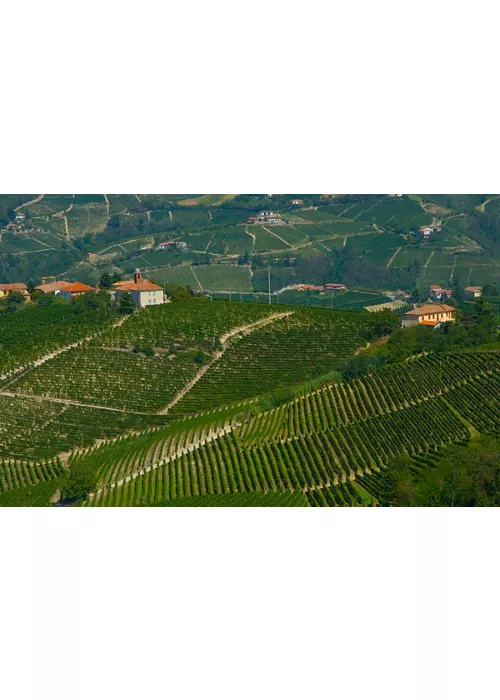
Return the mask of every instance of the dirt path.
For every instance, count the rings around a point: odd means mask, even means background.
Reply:
[[[316,245],[318,245],[322,247],[323,248],[329,252],[327,253],[331,253],[331,250],[325,245],[320,241],[316,241]]]
[[[450,284],[453,280],[454,273],[457,261],[457,257],[455,254],[454,258],[453,265],[450,276],[449,280]]]
[[[25,374],[29,371],[43,364],[49,360],[87,341],[92,339],[109,330],[121,326],[130,316],[124,316],[109,327],[87,336],[71,344],[64,346],[44,355],[36,360],[14,370],[8,374],[0,375],[0,380],[8,379],[3,388],[9,386],[21,376]]]
[[[169,210],[169,215],[171,222],[173,219],[173,215],[171,210]]]
[[[136,198],[138,202],[142,204],[142,202],[137,194],[134,194],[134,195]]]
[[[107,217],[109,220],[110,216],[110,204],[108,198],[106,194],[103,195],[106,203],[106,207]]]
[[[424,265],[424,271],[426,270],[429,264],[435,253],[435,250],[432,250],[429,256]]]
[[[496,194],[496,196],[490,198],[486,200],[481,204],[476,207],[476,209],[482,213],[486,212],[485,211],[485,206],[490,202],[500,198],[500,196]]]
[[[64,216],[64,220],[66,236],[67,239],[70,240],[70,235],[69,230],[68,221],[66,216]]]
[[[396,257],[399,253],[401,251],[402,247],[398,247],[386,265],[387,270],[389,267],[390,269],[391,264],[392,264]]]
[[[271,314],[260,320],[245,326],[234,328],[230,331],[220,337],[219,341],[222,346],[222,350],[215,352],[211,360],[201,368],[192,380],[187,384],[181,390],[169,403],[165,408],[158,412],[161,416],[167,414],[172,407],[181,400],[186,393],[195,385],[214,363],[224,354],[227,349],[229,340],[234,337],[240,334],[247,334],[280,318],[291,315],[294,311],[280,312]]]
[[[128,410],[129,409],[116,408],[93,403],[88,403],[76,400],[35,394],[21,393],[0,389],[0,396],[4,396],[12,398],[24,398],[42,402],[48,402],[62,404],[69,406],[70,405],[86,407],[116,412],[122,414],[124,413],[138,415],[155,415],[150,413]]]
[[[293,248],[293,246],[280,236],[270,229],[264,226],[262,226],[263,229],[268,232],[275,237],[280,240],[284,243],[290,248]]]
[[[38,196],[38,197],[25,203],[20,205],[14,209],[14,211],[18,211],[25,207],[30,206],[28,205],[34,204],[39,202],[43,199],[44,195],[43,194],[39,195]]]
[[[204,290],[203,289],[201,284],[195,272],[194,271],[193,266],[190,266],[191,271],[196,282],[198,286],[200,291]]]
[[[245,229],[245,233],[251,237],[253,241],[252,246],[252,251],[250,252],[254,253],[255,251],[256,242],[256,238],[255,234],[248,231],[248,227],[246,225]]]

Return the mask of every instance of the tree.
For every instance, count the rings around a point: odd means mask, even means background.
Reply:
[[[472,324],[470,329],[471,333],[476,340],[476,342],[487,342],[494,331],[496,326],[495,314],[494,314],[492,306],[482,297],[481,297],[475,301],[471,317]]]
[[[369,339],[382,336],[389,335],[398,328],[400,322],[399,315],[388,309],[384,309],[384,310],[374,313],[373,318],[368,336]]]
[[[399,329],[392,334],[388,342],[388,346],[389,354],[392,360],[397,362],[403,360],[416,353],[417,343],[416,327],[411,327],[409,328],[403,328]]]
[[[112,278],[109,272],[104,272],[101,277],[100,280],[99,286],[103,289],[109,289],[111,288],[113,283]]]
[[[129,292],[125,292],[125,293],[121,295],[118,306],[119,313],[126,314],[131,314],[134,312],[135,308],[132,298]]]
[[[17,311],[20,306],[24,304],[26,300],[24,295],[19,291],[12,291],[7,298],[7,310],[12,312]]]

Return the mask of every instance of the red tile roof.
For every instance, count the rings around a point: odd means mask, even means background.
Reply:
[[[8,283],[4,284],[0,284],[0,291],[25,291],[28,289],[27,288],[26,284],[22,283]]]
[[[63,291],[68,292],[72,294],[75,293],[94,292],[96,289],[85,284],[79,282],[75,282],[65,286]]]
[[[155,284],[148,280],[144,280],[137,283],[132,281],[126,282],[120,282],[113,285],[120,291],[161,291],[164,289],[162,287]]]
[[[63,281],[48,283],[37,286],[36,289],[46,294],[64,289],[69,286],[71,286],[69,282],[63,280]]]
[[[411,315],[412,316],[421,316],[429,314],[438,314],[450,312],[455,311],[455,308],[446,304],[425,304],[425,305],[411,310],[406,313],[405,316]]]

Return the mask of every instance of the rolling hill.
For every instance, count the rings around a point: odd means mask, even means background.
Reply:
[[[498,284],[500,269],[500,197],[496,195],[144,195],[0,195],[0,282],[39,281],[42,276],[54,275],[95,285],[105,271],[128,276],[137,266],[160,283],[189,285],[200,291],[243,293],[263,293],[268,291],[268,266],[273,293],[294,284],[323,284],[334,280],[359,289],[424,289],[431,284]],[[277,212],[278,222],[246,223],[262,210]],[[440,228],[425,242],[416,233],[422,225]],[[186,243],[183,249],[175,245],[158,251],[160,242]]]

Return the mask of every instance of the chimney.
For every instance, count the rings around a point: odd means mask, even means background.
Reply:
[[[142,274],[138,268],[137,268],[134,273],[134,283],[140,283],[142,280]]]

